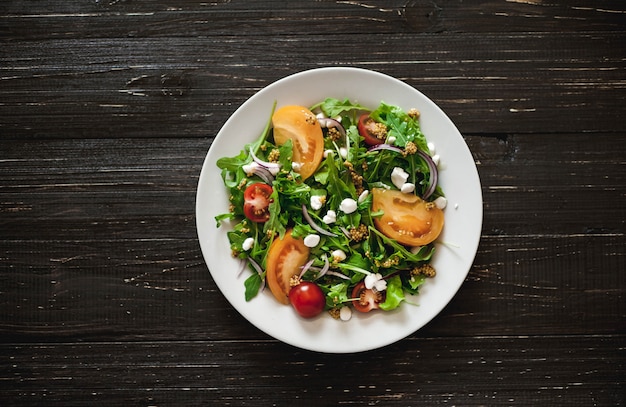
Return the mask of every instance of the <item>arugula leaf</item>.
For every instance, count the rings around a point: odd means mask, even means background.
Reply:
[[[274,188],[272,193],[270,197],[271,202],[269,206],[269,212],[270,216],[268,221],[263,225],[263,231],[266,235],[270,231],[272,231],[279,234],[281,240],[286,232],[286,223],[281,215],[281,206],[279,196],[278,189]]]
[[[343,199],[354,195],[350,189],[354,190],[354,185],[350,184],[352,188],[351,189],[341,177],[335,160],[330,154],[325,161],[328,171],[327,185],[329,194],[328,205],[332,208],[338,208]]]
[[[312,110],[318,107],[322,110],[327,117],[335,117],[340,115],[345,112],[349,112],[355,110],[369,111],[370,109],[355,103],[351,103],[349,99],[344,99],[343,101],[333,98],[326,98],[324,101],[318,104],[311,107]]]
[[[297,238],[302,238],[302,239],[309,234],[313,234],[317,233],[310,225],[296,222],[292,229],[292,237]]]
[[[277,105],[277,101],[275,100],[272,107],[271,111],[265,126],[259,138],[254,142],[246,147],[245,149],[246,153],[250,148],[256,153],[258,152],[259,148],[265,141],[270,133],[272,122],[272,118],[275,111]]]
[[[326,303],[329,308],[335,307],[339,304],[347,302],[349,299],[347,294],[349,283],[347,282],[340,282],[329,287],[329,289],[326,298]]]
[[[320,165],[314,175],[314,179],[318,182],[323,185],[327,185],[328,183],[329,171],[328,167],[327,162],[325,159]]]
[[[231,157],[223,157],[217,160],[217,165],[220,169],[224,169],[230,172],[235,172],[242,166],[250,162],[251,160],[247,151],[242,150],[238,155]]]
[[[293,142],[290,138],[284,143],[278,147],[279,155],[279,163],[284,172],[291,168],[292,163],[293,147]]]
[[[380,303],[380,307],[382,310],[389,311],[394,309],[398,307],[405,298],[405,297],[400,276],[396,275],[395,276],[387,280],[386,298],[384,302]]]
[[[236,216],[234,214],[230,213],[226,213],[222,214],[215,216],[216,223],[216,227],[218,228],[220,227],[222,222],[226,220],[231,220],[236,218]]]
[[[384,123],[388,128],[389,136],[394,136],[396,139],[395,144],[401,147],[405,147],[407,142],[414,142],[420,150],[428,152],[427,140],[421,131],[418,119],[414,119],[398,106],[390,105],[382,101],[378,108],[369,115],[376,121]]]
[[[411,288],[412,292],[413,293],[417,293],[418,289],[427,279],[427,277],[421,274],[416,276],[411,276],[407,279],[409,287]]]
[[[244,282],[245,290],[245,301],[249,301],[257,295],[262,283],[262,279],[260,275],[256,272],[252,273]]]
[[[407,260],[413,262],[419,262],[429,260],[434,252],[434,246],[428,245],[421,247],[419,251],[415,254],[412,253],[403,246],[392,239],[390,239],[384,235],[375,228],[370,226],[368,229],[379,237],[386,245],[390,246],[395,249],[398,255]]]
[[[362,269],[368,269],[371,267],[371,263],[364,257],[359,252],[355,251],[345,262],[346,263],[356,267],[358,267]]]

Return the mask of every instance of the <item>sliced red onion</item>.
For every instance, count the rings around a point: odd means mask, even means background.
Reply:
[[[383,144],[378,144],[369,148],[368,151],[369,152],[375,151],[384,150],[392,151],[398,153],[402,153],[402,151],[400,148],[390,145],[391,144],[381,143]]]
[[[345,227],[341,226],[339,227],[340,229],[344,234],[347,238],[351,238],[351,234],[350,233]]]
[[[246,262],[244,260],[240,260],[240,267],[237,274],[237,277],[240,277],[245,269],[246,267]]]
[[[327,271],[326,275],[331,275],[337,277],[347,280],[350,280],[350,277],[338,272],[332,271]]]
[[[302,204],[302,209],[303,217],[312,228],[321,234],[332,237],[337,237],[337,235],[331,232],[325,230],[316,224],[309,214],[306,205]]]
[[[338,121],[334,119],[330,118],[322,117],[323,118],[318,118],[319,123],[322,128],[336,128],[343,137],[347,136],[346,135],[346,131],[343,125]]]
[[[261,267],[253,258],[249,257],[248,260],[249,262],[257,272],[261,277],[263,273],[263,269]],[[265,287],[265,279],[262,278],[261,287],[260,285],[259,291],[263,291]]]
[[[260,166],[255,169],[254,173],[258,176],[265,182],[271,186],[274,180],[274,176],[264,167]]]
[[[263,272],[262,268],[261,267],[253,258],[249,257],[248,260],[249,262],[257,272],[257,273],[262,274]]]
[[[280,168],[280,164],[273,162],[264,161],[257,157],[251,147],[249,151],[251,156],[255,162],[263,167],[269,172],[273,175],[277,174]]]
[[[316,280],[324,276],[328,272],[330,265],[330,264],[326,255],[323,256],[324,261],[324,265],[315,278]]]
[[[428,185],[424,194],[423,199],[426,199],[431,196],[434,192],[436,188],[438,180],[438,170],[436,165],[430,156],[426,153],[420,150],[416,151],[420,157],[426,162],[430,172],[430,176],[429,178]]]
[[[312,259],[310,260],[302,266],[301,267],[302,269],[300,274],[299,277],[302,278],[302,277],[311,267],[314,261],[314,259]]]

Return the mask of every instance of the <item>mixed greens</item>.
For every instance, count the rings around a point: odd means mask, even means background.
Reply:
[[[216,217],[218,228],[224,222],[230,222],[233,228],[227,233],[233,256],[241,260],[252,273],[245,279],[245,299],[250,301],[265,287],[269,269],[273,280],[287,280],[293,288],[303,282],[313,282],[323,294],[323,308],[336,318],[348,319],[352,309],[365,312],[375,309],[390,311],[409,301],[407,294],[417,294],[424,281],[436,273],[429,263],[435,250],[434,242],[443,226],[443,211],[446,201],[437,181],[437,159],[420,128],[419,113],[413,109],[407,112],[396,106],[382,102],[373,110],[347,100],[328,98],[313,106],[295,109],[280,116],[273,105],[264,130],[255,141],[245,146],[237,156],[220,158],[217,163],[230,199],[230,211]],[[300,251],[297,263],[269,264],[290,255],[288,246],[282,247],[280,255],[269,255],[279,240],[288,238],[296,242]],[[301,112],[305,115],[301,127],[277,122]],[[281,290],[300,314],[296,301],[302,301],[283,284]],[[309,123],[307,135],[298,133]],[[311,174],[305,174],[305,168],[313,167]]]

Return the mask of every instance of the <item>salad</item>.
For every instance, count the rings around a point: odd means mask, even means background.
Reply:
[[[420,130],[419,113],[415,108],[408,111],[384,102],[372,109],[347,100],[328,98],[310,107],[291,105],[271,109],[268,121],[260,136],[233,157],[223,157],[217,161],[230,201],[229,212],[216,216],[217,227],[228,221],[233,227],[227,234],[233,256],[242,260],[242,270],[252,271],[244,281],[246,301],[250,301],[267,286],[278,302],[291,305],[301,317],[312,318],[327,310],[334,318],[349,320],[352,312],[389,311],[411,301],[409,296],[418,294],[421,285],[437,273],[430,263],[435,250],[434,242],[443,229],[446,199],[438,183],[438,157]]]

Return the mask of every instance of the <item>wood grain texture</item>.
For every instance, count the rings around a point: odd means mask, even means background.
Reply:
[[[410,339],[375,352],[352,355],[326,355],[300,351],[283,344],[258,341],[221,342],[217,341],[177,342],[93,342],[66,344],[3,345],[0,358],[10,374],[0,400],[10,401],[21,400],[20,404],[73,405],[106,405],[128,403],[143,405],[206,405],[208,399],[212,405],[229,406],[284,405],[295,402],[305,405],[372,405],[401,406],[421,404],[434,405],[452,403],[462,399],[467,406],[535,404],[620,405],[624,398],[614,390],[626,359],[623,348],[615,353],[621,341],[608,336],[601,340],[560,337],[425,338]]]
[[[275,1],[103,0],[72,2],[60,0],[0,2],[0,404],[13,406],[134,405],[323,405],[494,405],[625,406],[626,274],[626,137],[621,120],[626,114],[626,7],[622,1],[448,0]],[[419,331],[389,347],[354,355],[321,354],[298,350],[268,337],[239,315],[219,292],[204,262],[195,231],[195,192],[202,163],[216,133],[236,108],[257,91],[285,75],[322,66],[357,66],[393,75],[428,95],[453,119],[472,152],[482,184],[484,215],[480,246],[465,283],[441,314]]]
[[[462,32],[467,33],[502,32],[623,31],[625,7],[620,0],[610,0],[590,2],[582,0],[551,2],[516,0],[507,2],[446,0],[431,1],[419,0],[395,0],[382,2],[374,0],[348,1],[323,0],[314,2],[300,1],[283,2],[278,0],[255,2],[219,0],[214,2],[180,1],[172,4],[156,1],[105,0],[76,3],[57,1],[30,1],[9,2],[0,6],[3,36],[12,40],[20,39],[140,37],[189,37],[235,35],[246,36],[273,36],[289,33],[312,37],[322,33],[339,35],[367,33],[377,34]]]
[[[386,35],[383,43],[374,34],[350,35],[351,43],[338,43],[332,34],[308,37],[285,35],[269,41],[255,36],[239,42],[237,37],[186,38],[146,38],[85,40],[81,39],[6,43],[4,49],[7,56],[0,59],[0,88],[3,92],[1,134],[15,138],[64,138],[69,133],[85,138],[213,136],[232,112],[251,95],[279,78],[302,70],[331,65],[364,67],[392,75],[419,89],[442,107],[464,133],[546,132],[598,132],[615,131],[610,125],[626,113],[623,73],[625,68],[626,36],[623,32],[556,34],[547,36],[542,33],[498,34]],[[354,42],[367,44],[368,53],[353,53]],[[478,51],[468,44],[486,44]],[[286,56],[299,64],[282,63]],[[106,124],[94,126],[94,116]]]
[[[3,269],[0,328],[4,341],[65,341],[73,337],[107,340],[121,339],[196,340],[210,339],[233,340],[239,338],[256,339],[266,337],[243,320],[224,299],[210,278],[195,242],[171,240],[155,241],[148,240],[142,243],[111,242],[32,242],[6,243],[6,262],[13,264],[11,268]],[[556,334],[582,335],[623,334],[624,296],[624,276],[618,272],[624,264],[618,255],[624,245],[621,237],[581,236],[576,238],[554,237],[550,240],[525,237],[492,237],[483,239],[474,265],[460,292],[436,319],[423,330],[427,335],[460,337],[494,335],[545,335]],[[34,254],[39,258],[26,263],[25,259]]]

